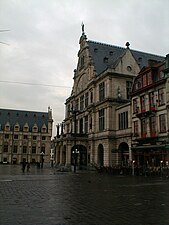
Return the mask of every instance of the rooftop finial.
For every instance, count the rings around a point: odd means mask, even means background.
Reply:
[[[126,47],[129,48],[130,44],[129,42],[126,42]]]
[[[83,21],[81,25],[82,27],[82,34],[84,34],[84,25]]]

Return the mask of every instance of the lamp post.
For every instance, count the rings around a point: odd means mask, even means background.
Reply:
[[[135,175],[134,168],[135,160],[133,160],[132,163],[132,175],[134,176]]]
[[[43,168],[44,158],[43,159],[44,155],[44,152],[42,152],[40,153],[41,157],[41,168]]]
[[[72,152],[74,156],[74,173],[76,173],[77,161],[79,152],[76,148],[74,152],[73,150]]]
[[[73,109],[69,111],[74,115],[74,149],[76,149],[71,152],[74,154],[74,173],[76,173],[77,160],[79,152],[76,147],[76,138],[77,132],[76,121],[77,123],[76,119],[77,113],[80,111],[76,109]]]

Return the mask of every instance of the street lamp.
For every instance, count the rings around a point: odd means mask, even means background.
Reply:
[[[79,114],[79,110],[71,108],[73,109],[68,111],[71,112],[74,116],[74,145],[75,151],[72,151],[72,152],[74,155],[74,173],[76,173],[77,159],[79,152],[76,148],[76,138],[77,132],[76,121],[77,123],[76,118],[78,112]]]
[[[41,157],[41,168],[43,168],[44,158],[43,159],[44,155],[44,152],[42,152],[40,153]]]
[[[76,173],[77,161],[79,152],[76,148],[74,152],[73,150],[72,152],[74,156],[74,173]]]
[[[133,160],[132,163],[132,174],[134,177],[134,168],[135,160]]]

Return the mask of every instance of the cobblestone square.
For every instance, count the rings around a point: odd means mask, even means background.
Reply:
[[[70,172],[64,173],[58,173],[49,168],[39,169],[32,166],[30,172],[22,173],[20,166],[0,165],[0,225],[17,225],[21,224],[26,225],[57,225],[61,224],[68,225],[102,225],[106,224],[120,225],[124,224],[153,225],[169,224],[169,180],[160,177],[152,178],[148,177],[114,176],[103,174],[99,174],[95,172],[85,172],[79,171],[75,174]]]

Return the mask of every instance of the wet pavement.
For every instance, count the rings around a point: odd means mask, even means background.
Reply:
[[[126,225],[134,224],[141,225],[162,225],[169,224],[169,179],[159,178],[123,176],[114,176],[106,174],[99,174],[95,172],[81,172],[79,171],[75,174],[71,172],[64,173],[54,172],[56,170],[49,168],[38,169],[32,166],[30,172],[22,173],[20,166],[0,165],[0,225],[17,225],[21,224],[26,225],[57,225],[61,224],[68,225]]]

